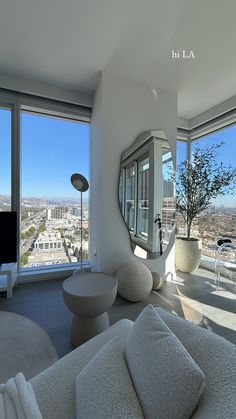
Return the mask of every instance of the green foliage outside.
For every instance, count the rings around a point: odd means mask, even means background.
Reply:
[[[23,240],[32,236],[32,234],[33,236],[36,230],[35,227],[32,226],[31,228],[24,233],[21,233],[21,239]]]
[[[26,213],[22,213],[21,216],[21,221],[23,221],[27,219],[28,218],[28,214]]]
[[[46,229],[45,224],[41,224],[38,229],[38,232],[41,233],[45,231]]]
[[[218,150],[224,143],[222,142],[219,144],[208,145],[204,147],[197,146],[192,156],[192,162],[184,161],[177,167],[176,178],[176,209],[182,216],[187,226],[187,238],[190,239],[191,230],[193,223],[201,213],[210,208],[213,199],[219,196],[223,196],[227,194],[233,194],[236,186],[236,169],[231,166],[225,166],[223,162],[219,163],[217,161]],[[172,176],[172,180],[174,180],[174,176]]]
[[[23,266],[27,264],[28,262],[28,258],[31,254],[31,252],[29,251],[26,252],[21,255],[21,265]]]

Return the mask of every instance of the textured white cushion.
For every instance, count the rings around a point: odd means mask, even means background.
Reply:
[[[101,348],[113,338],[118,335],[123,345],[126,338],[133,325],[132,321],[122,319],[100,334],[91,339],[51,365],[50,367],[31,379],[30,382],[33,388],[43,419],[76,419],[76,400],[75,383],[76,377],[85,367],[97,353]]]
[[[211,418],[218,419],[235,419],[236,415],[236,346],[227,340],[206,329],[187,321],[160,308],[156,308],[160,316],[166,324],[174,333],[181,342],[192,357],[202,370],[205,376],[205,385],[204,390],[197,407],[193,414],[192,419],[207,419]]]
[[[138,396],[145,418],[152,419],[189,419],[199,400],[204,386],[204,375],[200,369],[177,338],[166,325],[155,310],[153,306],[149,305],[138,317],[125,343],[125,356],[132,380]]]
[[[122,346],[120,338],[116,337],[105,345],[89,363],[78,375],[76,379],[76,419],[100,419],[104,418],[115,419],[134,419],[144,418],[143,414],[132,383],[122,352]]]

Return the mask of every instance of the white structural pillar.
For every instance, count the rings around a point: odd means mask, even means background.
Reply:
[[[90,208],[90,252],[94,270],[113,272],[123,263],[130,260],[139,260],[132,253],[129,234],[122,218],[118,201],[118,184],[121,153],[132,144],[139,133],[146,130],[163,129],[170,143],[174,160],[175,155],[177,128],[177,94],[112,75],[107,72],[103,72],[96,93],[92,117],[91,138],[91,175]],[[167,274],[174,272],[174,254],[173,247],[174,239],[163,256],[155,260],[143,260],[152,271]]]

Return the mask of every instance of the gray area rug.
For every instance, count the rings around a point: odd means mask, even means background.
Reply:
[[[19,371],[23,373],[28,380],[49,366],[58,359],[58,357],[52,343],[47,334],[41,327],[27,318],[10,312],[0,311],[0,383],[4,383],[9,378],[16,375]]]

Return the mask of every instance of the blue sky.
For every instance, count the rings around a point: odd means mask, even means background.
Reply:
[[[58,198],[63,197],[79,199],[79,194],[72,186],[70,182],[70,178],[73,173],[82,173],[89,181],[89,124],[84,124],[76,122],[24,113],[23,112],[21,122],[21,136],[22,140],[21,159],[21,192],[23,197]],[[10,112],[0,110],[0,194],[10,194]],[[83,198],[87,197],[89,193],[84,193]]]

